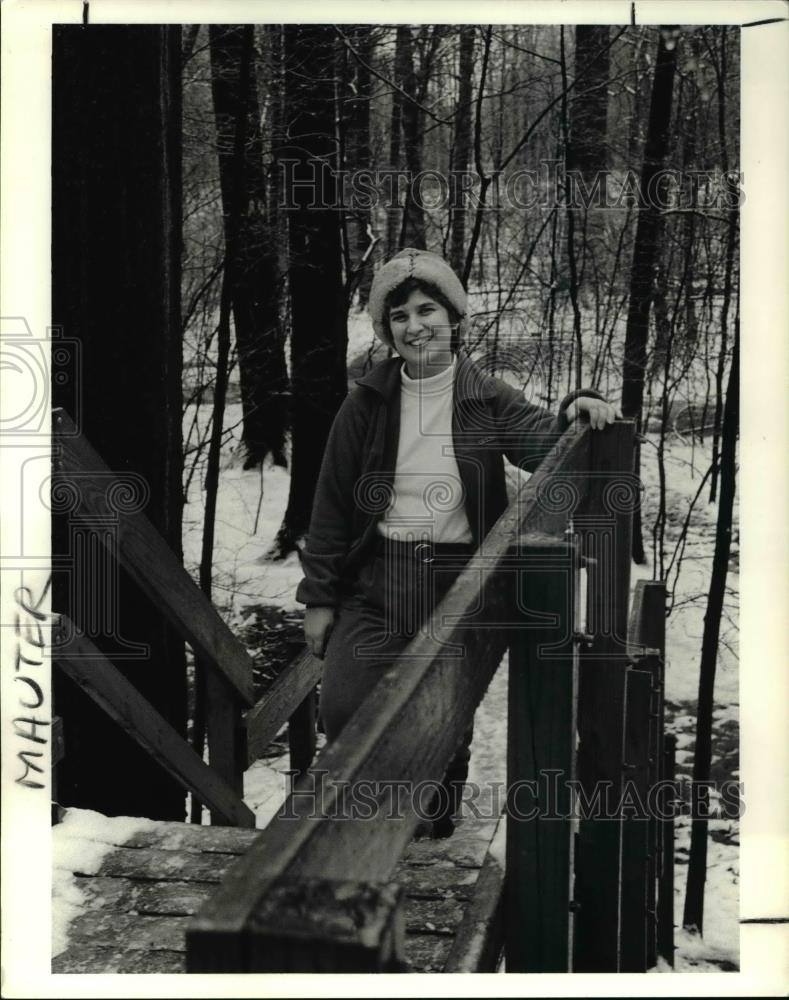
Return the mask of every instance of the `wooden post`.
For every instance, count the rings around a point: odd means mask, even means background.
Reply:
[[[246,731],[242,714],[242,706],[228,681],[211,665],[204,664],[206,703],[206,731],[209,765],[230,787],[243,800],[243,777],[247,764]],[[211,825],[225,825],[227,821],[226,815],[216,810],[211,810]]]
[[[348,973],[398,972],[407,971],[404,959],[404,920],[401,907],[403,890],[395,884],[369,883],[311,878],[283,880],[273,886],[250,916],[245,931],[248,972],[315,972]]]
[[[662,689],[663,661],[659,655],[651,652],[636,659],[636,669],[649,673],[651,680],[651,698],[648,722],[648,789],[654,789],[662,778],[663,768],[663,693]],[[657,883],[661,867],[661,823],[655,811],[651,809],[649,816],[647,839],[647,969],[654,967],[657,959]]]
[[[576,916],[574,950],[574,971],[614,972],[619,970],[621,867],[621,821],[615,817],[621,791],[624,726],[625,676],[627,665],[627,630],[631,550],[632,512],[638,501],[638,485],[633,474],[634,423],[623,421],[604,431],[593,434],[590,441],[590,481],[586,504],[573,522],[584,543],[584,555],[594,558],[587,571],[587,631],[593,637],[581,652],[578,718],[578,777],[587,805],[579,825],[575,888]]]
[[[665,724],[664,688],[665,676],[665,621],[666,587],[663,581],[638,580],[635,585],[630,619],[629,642],[638,656],[638,668],[652,673],[653,700],[650,715],[650,753],[649,786],[654,787],[657,782],[665,777],[663,763],[663,737]],[[655,814],[650,819],[648,854],[647,891],[647,910],[649,918],[647,930],[647,968],[653,968],[657,959],[657,883],[662,870],[662,843],[663,825]]]
[[[621,949],[620,972],[644,972],[647,968],[648,936],[653,922],[649,914],[648,865],[649,815],[648,811],[650,714],[652,707],[652,677],[649,671],[631,668],[626,675],[625,747],[623,764],[624,778],[622,793],[623,809],[621,915]]]
[[[674,962],[674,818],[665,818],[660,820],[662,831],[662,862],[658,890],[657,913],[657,953],[673,967]],[[663,766],[664,780],[673,784],[675,780],[676,754],[676,738],[672,733],[664,737]]]
[[[292,779],[297,780],[311,766],[316,748],[316,689],[312,688],[289,719],[288,734],[290,757],[290,767],[293,772]]]
[[[570,542],[546,540],[541,546],[530,545],[524,552],[520,589],[523,626],[510,647],[508,727],[508,810],[506,848],[505,917],[506,964],[508,972],[565,972],[570,970],[571,945],[570,907],[571,893],[572,803],[569,783],[574,775],[577,663],[573,635],[577,551]]]
[[[638,580],[635,585],[630,619],[629,636],[631,644],[657,650],[662,654],[665,650],[665,612],[666,590],[665,582],[654,580]]]

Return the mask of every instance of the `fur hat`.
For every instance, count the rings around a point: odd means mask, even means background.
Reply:
[[[384,321],[384,305],[387,295],[407,279],[414,278],[428,282],[440,290],[461,317],[465,318],[467,303],[466,291],[456,274],[440,255],[426,250],[406,248],[393,257],[375,274],[369,293],[368,308],[376,335],[390,347],[394,346]]]

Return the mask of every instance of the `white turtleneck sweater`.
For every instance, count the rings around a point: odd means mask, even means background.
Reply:
[[[456,357],[449,367],[435,376],[415,380],[407,375],[404,364],[401,370],[401,403],[399,440],[392,503],[377,527],[379,532],[390,539],[401,541],[425,540],[436,543],[467,543],[473,541],[464,507],[464,492],[454,452],[452,430],[453,392],[456,363]]]

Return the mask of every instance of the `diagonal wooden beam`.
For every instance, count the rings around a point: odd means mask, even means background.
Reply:
[[[156,760],[184,787],[189,790],[229,825],[251,828],[255,826],[255,815],[224,780],[204,762],[178,733],[150,704],[88,638],[76,635],[73,624],[64,615],[53,630],[53,658],[61,669],[126,732]]]
[[[251,658],[142,511],[124,512],[108,498],[123,498],[124,488],[91,445],[79,432],[64,409],[54,409],[52,420],[56,470],[72,480],[77,489],[81,510],[98,517],[115,516],[118,524],[118,558],[140,588],[163,612],[176,630],[193,648],[198,658],[212,663],[225,677],[246,706],[255,704]]]
[[[247,735],[247,752],[249,765],[259,758],[283,726],[296,711],[321,678],[322,662],[307,652],[303,652],[292,661],[273,682],[259,701],[246,713],[245,720]]]

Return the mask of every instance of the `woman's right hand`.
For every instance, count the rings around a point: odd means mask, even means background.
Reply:
[[[304,632],[308,650],[319,659],[323,659],[327,643],[335,617],[335,611],[333,607],[315,606],[306,608],[304,619]]]

